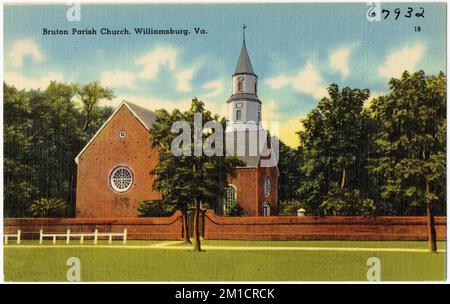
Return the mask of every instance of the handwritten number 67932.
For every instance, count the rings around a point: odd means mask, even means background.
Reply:
[[[403,16],[406,18],[411,18],[413,15],[414,9],[412,7],[408,7],[407,10],[406,14]],[[415,13],[414,16],[418,18],[424,18],[424,8],[422,7],[420,7],[418,12]],[[400,8],[396,8],[394,11],[395,16],[395,20],[398,20],[401,14],[401,10]],[[383,13],[385,21],[390,15],[391,11],[387,9],[383,9],[382,12]]]

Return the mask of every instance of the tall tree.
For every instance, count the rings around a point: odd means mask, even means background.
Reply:
[[[112,90],[108,88],[102,87],[98,81],[79,86],[77,90],[80,99],[83,105],[82,112],[84,119],[82,131],[90,135],[89,138],[95,133],[96,129],[91,126],[94,125],[100,120],[101,120],[102,114],[98,105],[99,101],[103,99],[111,100],[114,96]]]
[[[428,221],[428,231],[429,247],[432,252],[436,252],[436,235],[434,223],[433,205],[439,202],[445,205],[445,193],[446,147],[446,77],[442,72],[435,76],[426,76],[422,70],[411,75],[406,70],[399,79],[391,79],[389,83],[390,87],[390,93],[375,100],[371,107],[374,117],[378,122],[380,131],[376,142],[379,149],[380,156],[377,160],[375,168],[376,172],[383,176],[383,184],[381,188],[381,195],[383,199],[406,205],[410,208],[419,208],[425,205]]]
[[[281,141],[280,140],[279,153],[278,169],[280,173],[279,180],[279,201],[286,201],[293,200],[298,198],[297,190],[300,184],[301,176],[299,165],[301,163],[301,159],[302,149],[294,149],[288,146]]]
[[[76,166],[74,162],[75,157],[89,139],[92,134],[83,132],[83,127],[85,123],[85,116],[73,100],[80,90],[78,85],[53,82],[44,90],[20,91],[4,83],[4,114],[5,188],[5,216],[26,216],[30,203],[36,199],[47,198],[61,199],[70,203],[74,212],[75,196]],[[96,121],[91,123],[91,127],[97,128],[112,113],[110,108],[96,107]],[[84,93],[86,99],[96,99],[86,97],[91,91],[87,89]]]
[[[316,108],[311,111],[303,122],[304,130],[298,132],[303,153],[303,159],[300,170],[305,176],[298,191],[301,197],[312,210],[319,214],[326,213],[346,215],[352,215],[362,212],[373,212],[373,201],[365,199],[370,188],[367,159],[369,155],[371,122],[370,116],[364,109],[364,103],[369,97],[369,90],[352,89],[347,87],[340,90],[336,84],[331,84],[328,89],[329,97],[325,97],[321,100]]]
[[[35,176],[36,172],[31,160],[31,141],[29,136],[32,123],[31,106],[30,102],[31,96],[31,92],[20,91],[4,83],[3,87],[4,97],[3,111],[4,117],[4,212],[6,217],[15,216],[21,216],[27,207],[27,203],[32,197],[37,190]]]
[[[200,205],[205,204],[213,205],[224,194],[227,183],[227,176],[235,174],[235,167],[240,163],[237,159],[225,156],[225,145],[223,145],[223,134],[219,131],[224,130],[226,122],[205,109],[204,103],[195,98],[192,102],[189,110],[182,112],[176,109],[170,114],[163,110],[157,111],[157,120],[151,129],[152,141],[153,145],[161,147],[160,162],[154,172],[156,176],[154,187],[162,193],[165,202],[177,204],[182,212],[186,212],[189,206],[194,206],[194,250],[201,251],[199,227]],[[213,156],[205,150],[208,141],[209,147],[215,149]],[[203,128],[205,123],[209,125]],[[214,137],[215,133],[220,137]],[[201,120],[199,125],[199,117]]]

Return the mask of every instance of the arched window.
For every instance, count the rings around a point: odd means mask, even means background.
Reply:
[[[236,121],[239,121],[243,118],[241,116],[243,115],[241,113],[243,112],[240,110],[236,110]]]
[[[270,177],[266,176],[265,178],[264,185],[264,193],[265,197],[269,197],[271,193],[271,186]]]
[[[226,188],[225,194],[224,211],[228,210],[235,202],[236,204],[236,188],[232,185],[228,185]]]
[[[244,82],[242,81],[238,81],[238,92],[243,92],[243,86]]]
[[[124,166],[120,166],[115,168],[112,172],[110,176],[110,184],[113,190],[117,192],[125,192],[130,189],[133,183],[133,175],[130,169]]]

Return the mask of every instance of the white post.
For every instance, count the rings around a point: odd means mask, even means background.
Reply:
[[[53,243],[55,246],[56,242],[56,235],[53,235]]]
[[[80,240],[80,244],[83,244],[84,239],[84,235],[81,235]]]
[[[21,242],[21,230],[18,230],[17,235],[17,244],[20,244]]]
[[[127,228],[124,228],[123,243],[125,246],[127,239]]]
[[[98,239],[98,229],[95,229],[94,236],[94,243],[96,246]]]
[[[66,239],[66,244],[69,244],[70,242],[70,229],[67,230]]]
[[[3,236],[5,237],[5,241],[4,244],[7,245],[8,243],[8,235]]]
[[[112,234],[110,234],[109,237],[109,244],[112,244]]]
[[[43,230],[41,229],[40,231],[39,244],[42,244],[43,242]]]

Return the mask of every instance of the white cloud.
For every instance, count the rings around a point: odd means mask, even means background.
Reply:
[[[348,76],[350,72],[349,67],[349,61],[350,55],[353,49],[353,46],[349,47],[343,47],[336,50],[330,53],[329,58],[329,64],[331,69],[337,72],[341,73],[344,78],[348,77]]]
[[[24,57],[28,56],[37,62],[42,62],[43,56],[38,46],[34,40],[26,39],[22,39],[16,41],[13,43],[9,53],[10,61],[12,65],[18,67],[22,66]]]
[[[389,54],[386,58],[383,64],[379,67],[378,71],[378,75],[385,78],[398,77],[406,70],[411,72],[417,69],[417,65],[422,58],[425,52],[426,47],[423,44],[417,43],[411,46],[407,45],[400,49],[394,51]]]
[[[19,89],[40,89],[38,88],[45,89],[49,85],[51,81],[63,82],[64,78],[62,73],[50,71],[38,78],[28,77],[17,72],[10,72],[6,71],[4,75],[5,82],[10,85],[12,85]]]
[[[275,100],[271,99],[273,100],[266,100],[262,105],[262,120],[265,121],[279,121],[280,119],[280,115],[278,111],[277,111],[279,103]]]
[[[139,75],[140,78],[151,80],[155,79],[159,73],[161,67],[166,66],[171,70],[174,70],[175,68],[178,51],[174,48],[170,46],[158,46],[153,50],[145,55],[136,60],[136,64],[141,65],[142,69]]]
[[[289,77],[283,74],[281,74],[277,76],[266,80],[266,84],[267,84],[273,89],[280,89],[285,86],[291,83],[292,81],[293,80]]]
[[[323,97],[327,94],[326,87],[319,72],[313,64],[309,60],[305,65],[297,74],[292,81],[292,87],[298,91],[312,96],[319,99]]]
[[[128,88],[132,89],[136,88],[136,82],[135,84],[136,76],[134,73],[122,70],[115,70],[111,71],[108,71],[102,72],[100,83],[101,81],[102,85],[106,86],[110,88]]]
[[[222,81],[223,80],[216,79],[218,80],[212,80],[208,82],[203,85],[203,89],[207,90],[210,92],[205,94],[203,95],[208,98],[213,97],[219,96],[224,90],[224,85]]]
[[[188,68],[181,71],[176,74],[177,83],[176,86],[176,90],[180,92],[191,92],[192,88],[191,81],[194,75],[195,69],[193,68]]]
[[[319,72],[315,66],[311,61],[307,61],[304,67],[297,72],[294,76],[288,76],[284,74],[281,74],[275,77],[266,80],[265,83],[269,85],[273,89],[280,89],[288,85],[289,85],[296,91],[304,93],[312,96],[319,99],[323,97],[327,94],[326,87]]]

